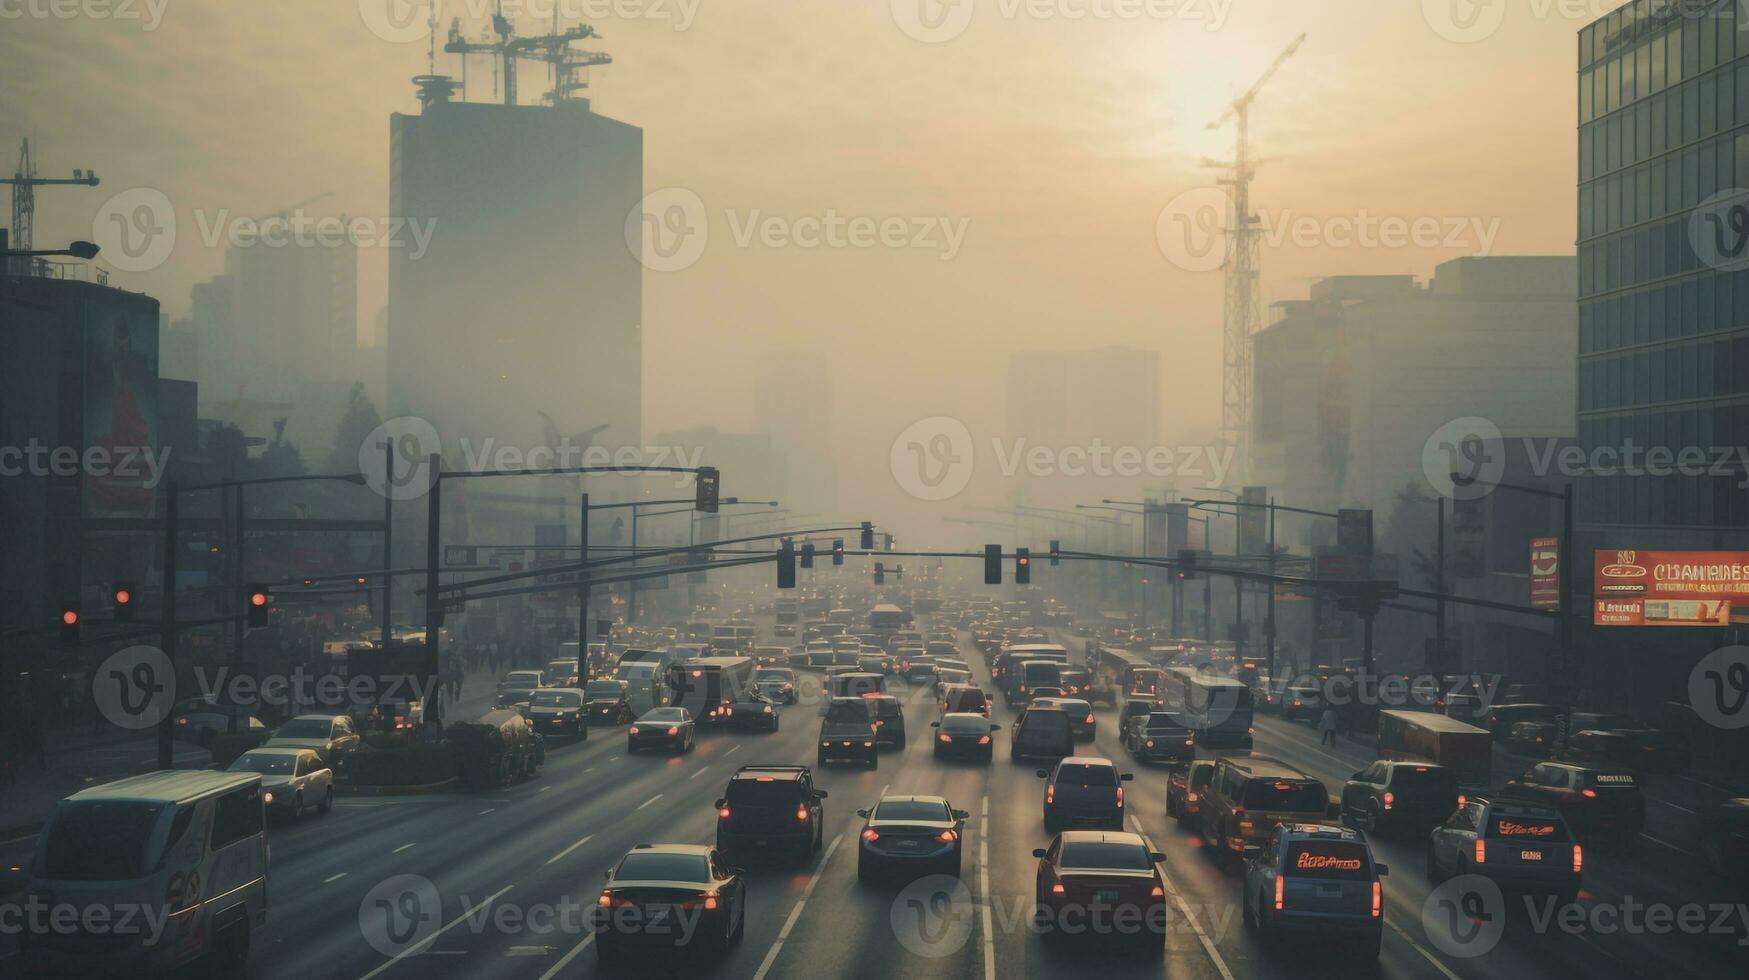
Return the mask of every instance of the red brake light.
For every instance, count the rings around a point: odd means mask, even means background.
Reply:
[[[942,842],[950,843],[957,840],[957,834],[952,829],[945,830],[935,838]]]
[[[951,744],[952,740],[950,736],[946,733],[938,735],[938,740],[942,743],[947,743]]]
[[[1164,897],[1163,887],[1156,885],[1151,889],[1150,897],[1159,898]]]
[[[1372,917],[1377,918],[1381,917],[1382,913],[1382,894],[1381,883],[1376,879],[1371,882],[1371,894],[1372,898],[1371,907],[1371,911]]]
[[[725,806],[718,810],[719,819],[727,819],[731,816],[731,811],[729,807]]]
[[[597,906],[603,908],[612,906],[612,892],[608,890],[603,890],[598,898]]]
[[[1460,809],[1466,805],[1467,801],[1467,796],[1463,794],[1458,794],[1456,806]]]
[[[1116,789],[1116,805],[1121,807],[1124,802],[1124,791],[1121,786]]]
[[[1582,849],[1580,844],[1574,843],[1572,851],[1572,870],[1576,875],[1582,871],[1583,863]]]
[[[1052,885],[1052,894],[1062,894],[1066,891],[1064,887],[1060,882]]]
[[[713,910],[718,908],[718,901],[716,895],[706,895],[704,902],[704,908],[708,910]],[[1376,890],[1376,882],[1375,887]]]
[[[1145,747],[1150,749],[1155,747],[1155,742],[1151,739],[1145,741]]]
[[[635,735],[639,734],[640,729],[635,725],[628,728],[628,735]]]
[[[1054,802],[1054,784],[1047,784],[1046,800],[1046,804]]]
[[[1278,911],[1282,910],[1284,906],[1284,893],[1285,879],[1279,875],[1275,878],[1274,887],[1274,908]]]
[[[1199,798],[1198,794],[1193,791],[1187,792],[1187,802],[1192,803],[1198,802]]]
[[[985,735],[980,737],[978,744],[983,745],[991,743],[990,736]]]
[[[1387,790],[1383,795],[1382,800],[1384,809],[1391,810],[1394,806],[1394,794]]]
[[[1084,718],[1084,723],[1088,724],[1092,724],[1096,721],[1094,716],[1091,712]]]
[[[1474,862],[1477,864],[1485,863],[1486,855],[1486,845],[1484,840],[1480,839],[1475,841],[1474,854]]]
[[[864,829],[861,836],[863,840],[872,842],[879,839],[879,835],[877,831],[872,828]]]
[[[796,812],[797,819],[801,821],[805,821],[809,819],[809,812],[805,806],[799,806]]]
[[[1581,791],[1583,796],[1589,798],[1596,798],[1597,794],[1595,790],[1590,788],[1586,788]]]

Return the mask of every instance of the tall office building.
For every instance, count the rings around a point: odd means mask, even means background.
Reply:
[[[389,416],[411,414],[433,422],[452,454],[464,438],[477,448],[490,444],[528,449],[547,444],[542,412],[564,437],[606,426],[591,442],[612,448],[641,446],[641,264],[626,244],[626,224],[643,196],[643,135],[641,129],[597,114],[582,100],[547,106],[464,103],[428,91],[421,113],[391,116],[391,214],[429,229],[430,241],[423,253],[405,247],[391,251],[386,340]]]
[[[1007,429],[999,435],[1009,451],[1046,447],[1056,455],[1065,449],[1079,450],[1105,446],[1110,452],[1094,471],[1082,476],[1062,471],[1031,479],[1024,488],[1031,503],[1063,506],[1098,498],[1101,493],[1133,496],[1163,480],[1140,475],[1116,476],[1115,450],[1129,446],[1144,456],[1160,444],[1161,401],[1159,352],[1111,346],[1097,350],[1015,352],[1008,357]],[[1185,485],[1196,485],[1194,476]]]
[[[838,490],[833,429],[833,374],[829,357],[822,350],[786,349],[770,353],[761,359],[754,374],[755,430],[769,435],[775,445],[787,455],[789,462],[788,495],[784,501],[798,511],[829,513],[835,505]]]
[[[1749,438],[1749,263],[1739,236],[1749,187],[1749,33],[1737,0],[1700,5],[1666,0],[1637,0],[1583,28],[1578,43],[1579,186],[1577,235],[1579,263],[1578,438],[1586,452],[1632,446],[1669,449],[1744,446]],[[1620,473],[1578,480],[1581,547],[1706,548],[1749,546],[1749,501],[1739,472],[1701,476]]]

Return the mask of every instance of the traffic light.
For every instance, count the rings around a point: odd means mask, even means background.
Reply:
[[[361,588],[367,586],[367,577],[363,575],[360,575],[355,577],[355,584]]]
[[[796,589],[796,556],[794,546],[788,538],[781,540],[777,558],[777,584],[780,589]]]
[[[800,551],[800,567],[804,569],[812,569],[814,565],[815,546],[811,542],[802,544]]]
[[[834,539],[832,547],[832,565],[841,567],[844,563],[845,553],[845,544],[843,539]]]
[[[987,585],[1002,585],[1001,548],[1000,544],[986,544],[985,549],[985,561],[984,580]]]
[[[1195,578],[1197,567],[1197,551],[1193,549],[1180,549],[1179,554],[1179,568],[1181,580],[1189,580]]]
[[[71,601],[62,601],[59,605],[59,613],[58,624],[60,645],[64,647],[76,647],[80,645],[81,638],[80,615],[78,603]]]
[[[890,553],[893,549],[894,539],[892,533],[883,533],[883,539],[882,550]]]
[[[860,549],[864,551],[872,551],[874,548],[874,537],[873,526],[871,522],[862,522],[861,526]]]
[[[884,584],[884,568],[881,562],[874,563],[874,584],[879,585]]]
[[[1019,585],[1030,585],[1030,550],[1026,548],[1016,548],[1015,583]]]
[[[1049,546],[1049,563],[1054,567],[1060,565],[1061,552],[1059,539],[1051,539]]]
[[[113,587],[112,592],[114,619],[118,622],[134,622],[135,601],[137,594],[137,589],[132,582],[116,582]]]
[[[717,513],[719,509],[719,493],[720,475],[716,467],[701,467],[697,469],[695,499],[695,510],[706,513]]]
[[[267,627],[268,622],[268,615],[269,595],[266,585],[254,585],[249,588],[246,595],[246,627],[252,629]]]

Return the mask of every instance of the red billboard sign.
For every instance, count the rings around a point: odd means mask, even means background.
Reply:
[[[1594,624],[1601,626],[1712,626],[1749,625],[1749,552],[1598,550],[1594,556]]]
[[[1530,605],[1535,608],[1552,610],[1561,608],[1561,570],[1559,566],[1559,539],[1555,537],[1537,537],[1530,539],[1529,552],[1529,583]]]

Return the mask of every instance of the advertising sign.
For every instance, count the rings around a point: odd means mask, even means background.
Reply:
[[[1601,626],[1710,626],[1749,625],[1749,552],[1701,551],[1644,551],[1611,549],[1594,552],[1594,624]]]
[[[89,304],[85,326],[83,418],[84,512],[89,517],[144,517],[153,514],[157,474],[146,462],[159,454],[159,421],[156,396],[158,380],[158,333],[155,313],[143,309],[130,300],[127,304]]]
[[[1559,567],[1559,539],[1555,537],[1536,537],[1529,540],[1529,589],[1531,606],[1540,609],[1560,609],[1561,571]]]

